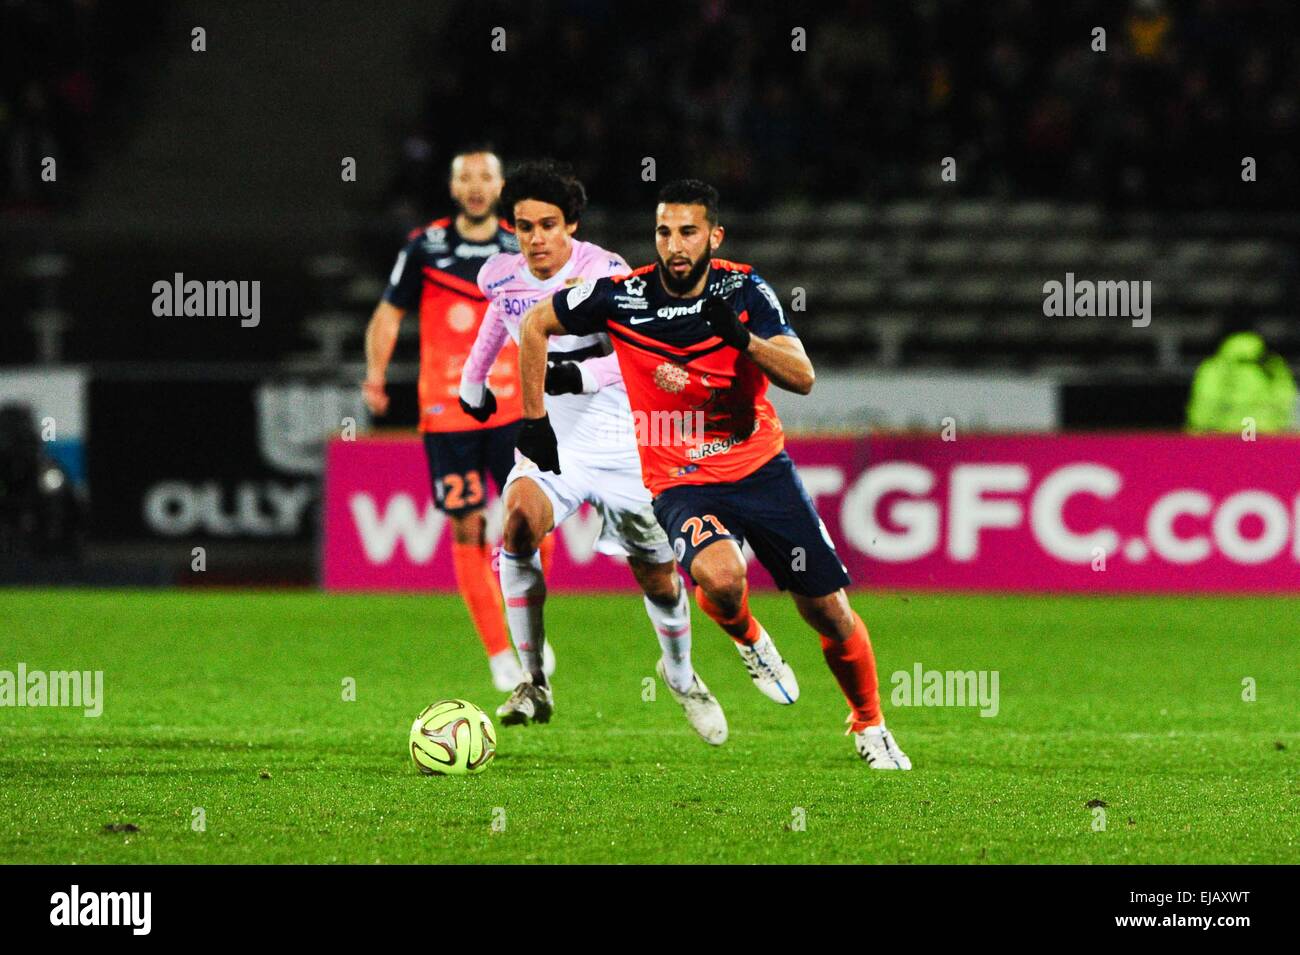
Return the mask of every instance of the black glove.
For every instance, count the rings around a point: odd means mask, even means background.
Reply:
[[[544,386],[546,394],[552,395],[573,394],[581,394],[583,390],[583,384],[581,372],[578,363],[569,361],[560,361],[556,362],[548,362]]]
[[[542,417],[533,419],[524,418],[518,433],[516,445],[519,452],[538,466],[542,470],[560,474],[557,440],[548,417],[545,413]]]
[[[749,347],[751,333],[740,321],[732,309],[723,299],[716,297],[706,298],[701,312],[713,332],[717,336],[727,345],[743,352]]]
[[[484,387],[484,403],[480,406],[476,407],[468,404],[462,396],[458,398],[461,409],[472,418],[481,423],[485,423],[497,409],[497,403],[494,395],[490,388]]]

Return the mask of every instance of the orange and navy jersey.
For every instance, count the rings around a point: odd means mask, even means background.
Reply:
[[[522,403],[519,385],[517,347],[512,342],[502,349],[487,379],[498,401],[498,412],[483,424],[462,412],[458,402],[461,373],[488,304],[475,279],[485,260],[499,252],[519,252],[518,241],[504,220],[499,223],[496,234],[487,242],[471,242],[460,235],[450,218],[443,218],[411,233],[394,266],[383,300],[408,312],[418,309],[420,326],[419,427],[424,433],[479,430],[508,424],[522,417]]]
[[[690,298],[672,297],[662,285],[655,266],[645,266],[630,273],[586,283],[556,294],[552,300],[560,322],[571,335],[607,332],[616,353],[637,425],[644,483],[653,495],[675,485],[728,483],[749,476],[785,447],[781,423],[766,394],[769,380],[759,367],[715,336],[701,313],[706,297],[723,297],[752,334],[767,339],[779,334],[798,337],[787,321],[775,291],[746,265],[713,258],[703,295]]]

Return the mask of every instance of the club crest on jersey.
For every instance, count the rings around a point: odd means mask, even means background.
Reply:
[[[625,282],[626,293],[630,296],[639,297],[644,294],[646,284],[643,276],[634,276]]]
[[[431,252],[443,252],[447,251],[448,247],[445,228],[439,227],[429,227],[425,232],[425,236],[424,241],[426,249]]]
[[[446,311],[446,320],[450,328],[455,332],[463,334],[473,329],[479,318],[478,314],[474,306],[465,301],[457,301]]]
[[[742,272],[727,272],[717,278],[710,292],[717,297],[725,297],[742,288],[747,276]]]
[[[653,376],[654,383],[662,390],[672,394],[677,394],[684,390],[689,381],[689,372],[681,366],[670,362],[664,362],[655,368]]]

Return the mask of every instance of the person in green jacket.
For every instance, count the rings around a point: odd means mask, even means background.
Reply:
[[[1262,337],[1253,331],[1240,331],[1229,335],[1216,353],[1203,361],[1195,375],[1187,411],[1187,429],[1194,432],[1240,432],[1246,425],[1244,418],[1254,419],[1256,433],[1274,433],[1291,429],[1294,421],[1297,387],[1288,365],[1280,355],[1270,351]]]

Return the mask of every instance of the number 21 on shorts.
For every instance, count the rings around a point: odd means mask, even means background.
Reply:
[[[706,514],[701,517],[693,516],[684,521],[680,529],[682,533],[690,532],[690,544],[692,548],[697,548],[704,542],[716,534],[721,535],[728,535],[729,533],[723,524],[712,514]],[[712,526],[712,529],[705,528],[705,522]]]

